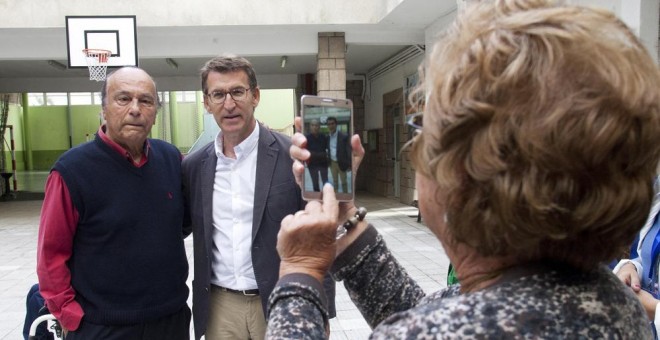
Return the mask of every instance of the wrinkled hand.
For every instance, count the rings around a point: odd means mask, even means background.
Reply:
[[[620,268],[620,270],[615,275],[626,285],[630,287],[637,294],[641,289],[640,278],[635,266],[631,263],[627,263]]]
[[[647,313],[648,318],[652,321],[655,319],[656,307],[660,301],[656,299],[648,292],[644,290],[641,290],[635,293]]]
[[[308,203],[304,210],[299,211],[295,214],[286,216],[281,223],[281,228],[278,234],[277,250],[281,259],[280,268],[280,277],[293,273],[302,273],[310,275],[322,282],[325,274],[332,264],[336,253],[336,238],[338,206],[333,187],[329,184],[325,184],[323,188],[323,202],[313,201]]]

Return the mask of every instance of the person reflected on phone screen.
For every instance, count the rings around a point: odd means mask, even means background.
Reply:
[[[328,182],[328,169],[329,163],[328,158],[328,136],[324,134],[320,133],[320,123],[318,119],[312,119],[309,124],[309,132],[306,136],[307,140],[307,147],[312,156],[307,163],[307,167],[310,173],[313,189],[313,191],[320,192],[321,185],[318,178],[320,178],[322,184]]]

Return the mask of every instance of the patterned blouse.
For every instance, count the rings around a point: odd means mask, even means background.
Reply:
[[[454,285],[427,296],[394,258],[375,229],[371,225],[335,262],[331,271],[335,280],[343,280],[351,298],[373,330],[370,339],[653,339],[648,317],[631,290],[625,286],[604,266],[589,272],[570,270],[558,265],[539,264],[506,273],[499,283],[477,292],[459,294],[459,285]],[[304,274],[292,274],[281,278],[270,297],[267,339],[327,339],[327,315],[321,283]]]

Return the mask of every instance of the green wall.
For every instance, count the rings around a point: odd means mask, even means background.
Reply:
[[[22,106],[13,104],[10,108],[8,123],[15,127],[14,132],[18,170],[26,170],[45,171],[49,170],[58,157],[71,146],[76,146],[94,137],[101,122],[100,115],[101,109],[100,105],[46,106],[30,106],[24,111]],[[172,94],[169,99],[173,106],[168,103],[159,111],[156,123],[152,130],[151,137],[162,139],[173,143],[184,153],[188,151],[199,137],[203,129],[203,107],[201,94],[196,97],[199,102],[176,102],[176,95]],[[295,95],[293,89],[261,91],[261,101],[255,113],[256,118],[273,129],[280,130],[290,134],[295,112]],[[11,168],[10,153],[8,149],[3,156],[9,161],[7,167]],[[27,164],[30,155],[34,164]],[[165,125],[164,120],[170,122]],[[67,121],[70,115],[71,122]],[[9,139],[9,131],[6,138]]]
[[[292,89],[278,89],[276,90],[262,90],[261,93],[260,103],[255,111],[255,117],[261,122],[273,129],[281,131],[291,135],[293,130],[293,125],[295,114],[295,91]]]
[[[29,119],[26,128],[30,130],[30,139],[29,144],[31,148],[33,160],[32,170],[48,170],[62,153],[69,149],[69,140],[67,118],[67,106],[40,106],[38,107],[29,107],[28,111]]]
[[[27,127],[30,131],[28,143],[31,149],[33,163],[30,170],[48,171],[58,157],[70,147],[69,126],[67,116],[67,106],[33,106],[28,108],[27,113],[29,117]],[[71,146],[76,146],[84,142],[88,139],[93,139],[100,123],[100,105],[76,105],[70,106],[71,116]],[[23,140],[23,128],[18,130],[19,136],[15,136],[16,141],[20,141],[20,148],[17,144],[17,151],[17,170],[26,170],[26,152]],[[22,111],[17,108],[16,112],[10,112],[9,120],[16,119],[23,120]]]
[[[187,152],[192,146],[200,134],[201,128],[198,118],[197,105],[194,103],[186,102],[188,103],[178,103],[176,113],[178,117],[177,121],[178,123],[178,127],[174,136],[173,134],[173,141],[175,141],[178,148],[183,152]]]
[[[72,143],[74,147],[88,140],[94,140],[94,135],[98,130],[101,123],[101,105],[77,105],[71,106],[72,128]]]

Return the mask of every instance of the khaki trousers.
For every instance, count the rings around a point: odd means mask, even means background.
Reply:
[[[348,188],[347,178],[347,174],[345,171],[341,171],[338,165],[338,161],[331,161],[331,165],[330,168],[334,187],[337,192],[339,188],[339,184],[338,180],[340,177],[341,181],[342,193],[347,193],[348,191],[347,186]]]
[[[266,323],[261,302],[260,296],[247,296],[231,292],[224,291],[212,285],[211,287],[210,302],[209,319],[205,335],[206,340],[242,339],[263,340],[265,336],[266,328]]]

